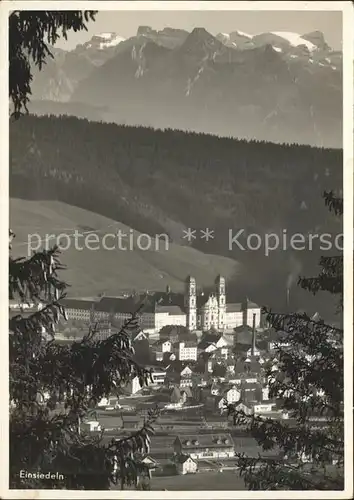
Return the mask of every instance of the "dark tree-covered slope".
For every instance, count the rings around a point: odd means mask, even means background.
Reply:
[[[192,245],[208,253],[217,253],[250,264],[250,281],[267,282],[271,276],[274,287],[278,274],[283,289],[291,267],[289,252],[275,252],[266,259],[262,248],[257,252],[243,252],[236,248],[229,249],[229,232],[244,228],[246,234],[256,232],[262,236],[275,232],[280,235],[285,229],[288,234],[327,231],[341,232],[341,227],[322,206],[322,191],[342,188],[342,151],[287,144],[283,145],[261,142],[250,142],[171,130],[162,131],[139,127],[129,127],[87,121],[72,117],[42,117],[28,116],[10,126],[10,192],[12,197],[31,199],[45,199],[62,201],[119,221],[141,232],[153,234],[167,231],[175,242],[182,243],[183,228],[189,227],[197,229],[210,228],[215,230],[215,238],[208,242],[197,238]],[[306,260],[312,264],[318,261],[317,252],[307,252]],[[297,252],[296,259],[303,259],[306,252]]]

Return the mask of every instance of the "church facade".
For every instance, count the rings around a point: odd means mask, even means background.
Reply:
[[[238,326],[247,325],[253,327],[254,317],[256,329],[261,325],[261,308],[256,304],[247,300],[243,303],[227,303],[225,278],[219,275],[215,282],[215,292],[206,295],[202,293],[198,295],[197,290],[197,284],[195,278],[191,276],[187,277],[184,304],[186,315],[186,326],[192,331],[198,329],[207,331],[213,328],[220,331],[232,330]]]

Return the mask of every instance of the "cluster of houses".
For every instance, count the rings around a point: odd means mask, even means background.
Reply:
[[[233,336],[228,337],[224,334],[216,331],[205,332],[199,337],[182,331],[179,339],[175,331],[182,330],[175,327],[164,328],[159,339],[149,345],[153,360],[151,367],[153,374],[153,382],[150,387],[157,400],[165,402],[165,407],[169,409],[182,409],[187,407],[202,406],[204,412],[219,414],[223,413],[228,404],[238,405],[247,413],[279,414],[275,401],[270,400],[268,385],[265,375],[265,370],[269,365],[277,371],[277,360],[272,352],[272,340],[256,342],[257,331],[255,318],[251,329],[248,325],[237,328]],[[130,395],[137,395],[142,388],[138,379],[133,379],[126,388]],[[143,331],[134,338],[134,344],[150,341]],[[237,340],[246,337],[246,342],[238,344]]]
[[[235,447],[233,439],[229,433],[219,433],[215,434],[204,434],[200,435],[190,434],[180,434],[175,437],[171,443],[171,455],[169,459],[162,460],[154,458],[153,454],[141,457],[141,461],[149,468],[150,474],[159,470],[169,470],[169,474],[179,474],[183,475],[196,473],[205,470],[215,470],[215,466],[222,460],[230,466],[230,462],[235,456]]]
[[[270,332],[262,328],[260,309],[254,304],[246,302],[246,306],[225,303],[225,281],[221,276],[216,280],[217,292],[199,301],[196,293],[195,280],[189,276],[187,283],[187,292],[185,296],[185,319],[181,318],[182,307],[174,304],[164,305],[154,297],[152,310],[144,315],[141,324],[149,327],[138,330],[132,340],[137,353],[141,344],[147,346],[148,360],[144,365],[152,370],[152,383],[146,388],[141,386],[138,377],[133,378],[123,389],[126,396],[137,397],[144,391],[148,391],[149,395],[166,410],[177,411],[189,408],[202,408],[203,416],[212,416],[225,424],[223,432],[210,431],[191,434],[177,434],[174,438],[169,462],[178,474],[195,473],[202,470],[213,470],[215,463],[230,464],[235,456],[235,444],[231,435],[227,430],[228,420],[224,414],[229,404],[246,413],[274,418],[288,418],[288,414],[280,407],[278,402],[270,398],[266,367],[278,371],[278,361],[274,353],[275,342],[285,345],[278,333],[275,339]],[[113,334],[111,319],[124,321],[131,316],[133,298],[118,298],[100,297],[92,307],[93,299],[82,300],[66,299],[67,318],[88,321],[99,320],[101,339]],[[120,409],[121,420],[117,428],[130,430],[140,425],[140,417],[131,413],[125,414],[117,399],[105,398],[98,404],[106,409]],[[99,421],[84,421],[81,428],[94,432],[102,431]],[[141,457],[152,472],[160,466],[154,455]],[[18,304],[10,304],[10,310],[14,315],[18,308]],[[43,307],[32,304],[30,309]]]

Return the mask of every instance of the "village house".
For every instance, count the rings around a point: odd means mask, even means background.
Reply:
[[[171,404],[175,404],[177,406],[181,406],[186,403],[187,400],[192,397],[192,394],[190,389],[191,388],[187,387],[183,390],[176,386],[172,388],[170,398]]]
[[[216,398],[215,399],[215,406],[217,407],[216,409],[222,414],[226,412],[228,403],[225,397],[218,397]]]
[[[162,361],[167,357],[169,358],[170,356],[165,356],[172,353],[172,342],[168,339],[160,339],[153,343],[151,347],[152,351],[155,355],[156,362],[157,361]]]
[[[152,377],[153,381],[151,385],[155,385],[160,386],[164,385],[164,384],[166,377],[166,370],[161,369],[157,367],[153,367],[152,370]]]
[[[169,340],[165,340],[163,339],[156,342],[158,343],[156,344],[160,345],[163,353],[168,352],[170,353],[172,349],[172,342]]]
[[[176,360],[176,361],[167,366],[166,371],[166,383],[172,386],[177,385],[181,388],[188,387],[193,387],[193,380],[194,374],[192,368],[188,365],[186,365]]]
[[[116,396],[112,396],[110,397],[104,397],[97,403],[97,407],[100,408],[113,408],[118,407],[118,397]]]
[[[178,347],[178,359],[181,361],[197,361],[197,345],[192,341],[188,341],[184,342],[179,342]]]
[[[141,330],[134,333],[133,332],[132,338],[132,342],[137,342],[145,340],[145,341],[148,340],[148,335],[147,335]]]
[[[101,427],[100,422],[92,420],[88,421],[83,421],[80,426],[82,431],[83,430],[87,432],[99,432],[101,431]]]
[[[258,415],[265,414],[269,412],[274,412],[272,411],[276,408],[276,404],[273,402],[267,401],[263,402],[259,402],[253,401],[255,402],[240,402],[235,405],[235,409],[239,411],[243,411],[245,414],[250,415]]]
[[[234,444],[230,434],[219,434],[215,435],[207,434],[201,434],[199,435],[183,435],[177,436],[174,442],[174,452],[178,455],[188,455],[194,459],[202,459],[211,458],[209,459],[231,458],[235,456]]]
[[[192,458],[188,455],[178,455],[175,460],[176,466],[176,472],[181,475],[195,473],[197,472],[198,466],[197,461]]]
[[[140,391],[142,388],[141,383],[140,385],[139,377],[136,376],[129,381],[124,388],[125,392],[129,393],[127,394],[129,395],[133,395]]]
[[[152,387],[156,386],[160,386],[164,384],[166,377],[166,371],[154,366],[155,367],[151,367],[146,366],[147,370],[149,367],[151,370],[152,379],[148,381],[147,387],[148,386]],[[124,389],[127,394],[131,396],[137,394],[144,387],[140,383],[139,377],[136,376],[130,380],[126,385]]]
[[[229,348],[229,344],[222,334],[214,333],[209,332],[204,335],[198,345],[198,349],[211,354],[214,350],[220,349],[220,353],[226,358],[227,358]]]
[[[235,385],[228,389],[223,393],[223,396],[226,400],[228,404],[232,404],[239,401],[241,398],[242,391],[241,388]]]
[[[240,385],[243,383],[251,384],[251,383],[255,384],[260,381],[259,380],[259,376],[257,374],[251,373],[242,373],[244,374],[233,375],[229,377],[228,382],[229,385]]]
[[[193,385],[193,373],[192,369],[188,366],[185,366],[180,373],[180,387],[192,387]]]
[[[149,471],[151,477],[151,472],[155,471],[158,467],[158,462],[151,457],[150,456],[146,456],[140,461],[147,466]]]

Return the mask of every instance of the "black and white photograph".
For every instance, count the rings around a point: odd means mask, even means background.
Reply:
[[[3,232],[1,303],[6,334],[1,343],[3,444],[1,497],[8,498],[75,498],[80,491],[94,498],[128,498],[343,498],[352,498],[353,212],[353,2],[131,2],[5,1],[1,3],[2,109],[2,135],[1,220]]]

